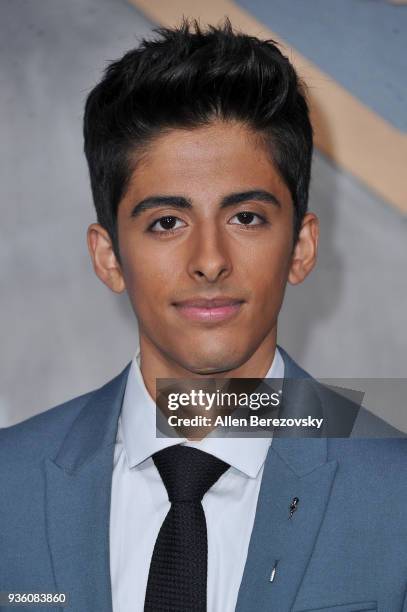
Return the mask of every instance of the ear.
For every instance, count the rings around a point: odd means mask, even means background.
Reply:
[[[299,284],[305,279],[315,266],[317,255],[319,232],[319,222],[317,216],[313,213],[307,213],[304,217],[292,257],[290,269],[288,277],[288,281],[293,285]]]
[[[114,253],[112,241],[108,232],[99,224],[91,224],[88,229],[87,234],[88,249],[92,260],[94,270],[99,279],[113,291],[117,293],[122,293],[125,289],[125,285],[120,265]]]

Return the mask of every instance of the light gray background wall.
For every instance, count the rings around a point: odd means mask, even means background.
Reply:
[[[116,58],[150,32],[152,25],[122,0],[3,0],[0,7],[1,108],[0,171],[1,220],[0,231],[1,318],[0,375],[0,427],[8,426],[74,396],[99,386],[118,373],[133,356],[137,341],[137,325],[126,297],[112,295],[93,274],[86,248],[86,227],[95,220],[82,147],[81,123],[84,99],[108,61]],[[406,219],[371,194],[353,179],[331,166],[322,156],[315,156],[310,206],[321,217],[322,231],[319,267],[302,286],[288,289],[279,327],[279,342],[306,368],[318,377],[406,377],[406,270],[407,258]]]

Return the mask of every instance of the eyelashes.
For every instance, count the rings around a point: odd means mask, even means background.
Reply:
[[[233,216],[231,219],[238,218],[239,223],[233,223],[231,224],[242,225],[248,227],[256,226],[265,224],[267,222],[265,218],[261,215],[248,211],[242,211]],[[255,223],[250,223],[254,220],[258,221]]]
[[[179,218],[174,215],[165,215],[155,220],[148,226],[147,231],[157,234],[171,234],[176,232],[177,230],[187,226],[187,224]],[[233,216],[228,224],[241,226],[243,228],[248,229],[268,224],[267,219],[260,214],[249,211],[241,211]],[[233,222],[233,219],[237,219],[237,221]]]
[[[156,220],[148,226],[148,231],[155,233],[162,233],[173,232],[180,227],[176,227],[178,223],[185,224],[180,226],[185,228],[186,224],[182,220],[175,216],[171,215],[166,215]],[[160,229],[159,224],[162,224]]]

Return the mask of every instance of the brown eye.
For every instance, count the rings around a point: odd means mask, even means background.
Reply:
[[[182,226],[182,221],[178,218],[174,216],[168,215],[155,220],[150,226],[149,230],[156,233],[163,233],[177,229]]]
[[[258,214],[247,211],[243,211],[237,214],[232,218],[237,220],[237,222],[231,221],[232,224],[241,225],[251,226],[258,225],[265,223],[265,219]]]
[[[252,223],[252,222],[255,217],[256,216],[252,213],[248,212],[242,212],[237,215],[237,217],[241,223],[245,224],[249,224]]]
[[[166,230],[170,229],[174,229],[174,228],[176,224],[176,218],[171,216],[167,216],[162,218],[157,222],[160,224],[161,228]]]

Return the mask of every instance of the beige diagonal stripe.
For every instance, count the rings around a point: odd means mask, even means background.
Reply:
[[[128,0],[150,19],[160,25],[172,25],[179,24],[183,16],[200,19],[201,24],[217,24],[228,15],[234,27],[253,35],[266,38],[271,38],[280,43],[283,51],[292,61],[300,75],[308,83],[316,146],[342,168],[348,171],[362,181],[382,198],[403,212],[407,213],[407,135],[399,131],[353,96],[344,88],[291,47],[278,36],[231,0]]]

